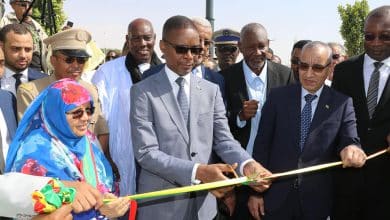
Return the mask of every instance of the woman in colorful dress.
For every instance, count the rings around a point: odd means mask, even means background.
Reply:
[[[113,193],[113,176],[111,167],[100,148],[97,140],[88,130],[89,121],[94,111],[94,104],[91,97],[86,89],[85,89],[75,81],[70,79],[63,79],[52,84],[39,95],[29,107],[21,121],[9,150],[6,163],[6,172],[19,172],[32,175],[52,177],[68,181],[84,181],[96,188],[103,194],[105,198],[114,198]],[[129,204],[129,200],[125,198],[119,198],[110,203],[104,205],[96,210],[94,209],[73,215],[73,219],[97,219],[112,218],[122,216],[128,210]]]

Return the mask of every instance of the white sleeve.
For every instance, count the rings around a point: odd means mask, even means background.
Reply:
[[[0,176],[0,216],[15,218],[16,216],[35,215],[33,208],[33,204],[31,195],[35,190],[39,190],[45,186],[51,178],[47,177],[41,177],[28,175],[20,173],[7,173]]]

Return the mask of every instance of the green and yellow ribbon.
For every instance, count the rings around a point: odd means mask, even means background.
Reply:
[[[132,200],[138,200],[155,198],[162,197],[167,197],[180,194],[199,191],[216,189],[217,188],[230,186],[237,185],[247,185],[256,182],[255,178],[244,177],[240,177],[231,179],[195,185],[168,189],[157,191],[125,196]],[[337,161],[308,167],[294,170],[280,173],[276,173],[262,179],[268,180],[272,180],[278,178],[318,171],[342,165],[342,161]],[[366,161],[379,156],[387,152],[389,149],[384,149],[367,157]],[[104,203],[108,203],[116,199],[104,199]]]

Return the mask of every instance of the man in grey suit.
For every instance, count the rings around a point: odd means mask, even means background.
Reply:
[[[166,65],[160,72],[134,85],[131,89],[131,108],[130,117],[132,128],[133,147],[136,160],[140,166],[137,188],[139,193],[189,185],[199,182],[203,183],[227,179],[222,172],[231,172],[232,167],[243,175],[259,174],[257,182],[251,186],[258,191],[263,191],[269,187],[270,183],[259,178],[270,175],[268,171],[252,159],[233,137],[229,130],[222,98],[218,86],[205,80],[190,74],[193,66],[193,56],[198,55],[201,51],[199,36],[196,28],[188,17],[180,16],[175,16],[168,19],[164,25],[160,48],[166,60]],[[161,219],[211,219],[217,214],[215,198],[209,192],[199,192],[159,199],[147,200],[139,202],[138,216],[139,220],[156,218]],[[215,196],[222,197],[231,187],[211,191]],[[212,152],[216,153],[226,164],[213,164]]]

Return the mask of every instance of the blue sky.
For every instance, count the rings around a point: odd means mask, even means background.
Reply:
[[[353,4],[353,0],[283,0],[244,0],[240,1],[234,0],[214,0],[215,30],[226,27],[230,27],[239,31],[243,25],[252,22],[259,22],[267,29],[271,42],[270,47],[281,57],[284,64],[288,64],[289,62],[291,48],[294,42],[300,39],[305,39],[342,42],[339,30],[341,22],[337,10],[337,5]],[[157,36],[157,40],[161,39],[162,26],[166,19],[174,15],[184,15],[190,17],[205,17],[206,0],[170,0],[156,1],[134,0],[65,0],[64,8],[69,20],[73,21],[75,27],[80,27],[89,31],[99,47],[121,48],[125,38],[127,26],[130,21],[139,17],[147,18],[153,23]],[[371,10],[382,5],[389,4],[389,0],[368,0]],[[159,52],[157,43],[155,49]]]

